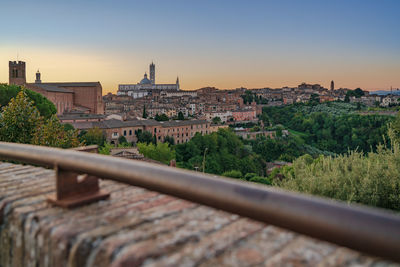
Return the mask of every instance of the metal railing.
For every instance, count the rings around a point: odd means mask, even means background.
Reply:
[[[349,205],[336,201],[287,192],[273,188],[197,172],[157,165],[144,162],[88,153],[44,147],[20,144],[0,142],[0,157],[4,159],[13,160],[87,174],[145,188],[247,217],[255,220],[287,229],[373,255],[400,262],[400,217],[388,211],[355,205]]]

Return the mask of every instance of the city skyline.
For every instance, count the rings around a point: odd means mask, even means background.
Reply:
[[[27,63],[27,81],[34,82],[36,70],[40,69],[43,81],[101,81],[104,93],[117,91],[118,84],[139,82],[152,60],[157,65],[157,81],[164,83],[175,82],[176,75],[180,77],[181,88],[191,90],[209,86],[225,89],[241,87],[251,88],[295,86],[303,82],[318,83],[329,89],[331,79],[335,81],[335,88],[345,87],[352,88],[360,87],[367,90],[380,90],[400,87],[400,23],[397,14],[400,9],[400,3],[395,1],[337,1],[329,3],[308,0],[300,3],[293,1],[254,1],[250,3],[242,1],[219,1],[195,3],[151,1],[147,3],[133,1],[90,1],[83,3],[76,1],[65,3],[54,1],[19,2],[3,4],[4,14],[0,19],[4,26],[1,32],[4,39],[0,44],[0,82],[8,82],[8,61],[20,59]]]

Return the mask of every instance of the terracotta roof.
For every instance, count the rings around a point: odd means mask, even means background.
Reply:
[[[368,266],[375,265],[384,266],[390,263],[369,256],[272,226],[263,224],[238,216],[144,189],[106,180],[101,180],[101,187],[111,193],[110,199],[74,209],[68,210],[52,206],[46,202],[47,195],[54,192],[55,185],[54,171],[37,167],[0,163],[0,266],[7,266],[139,266],[316,266]]]
[[[36,87],[46,91],[54,92],[69,93],[73,93],[73,91],[71,90],[66,89],[61,87],[59,87],[55,85],[44,83],[30,83],[29,85],[28,83],[28,87]]]

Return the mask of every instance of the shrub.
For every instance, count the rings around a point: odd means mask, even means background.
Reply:
[[[258,175],[255,173],[246,173],[244,177],[246,180],[249,180],[254,177]]]
[[[236,170],[230,170],[232,171],[227,171],[221,174],[223,176],[234,178],[238,178],[239,179],[243,177],[242,173],[240,171]]]
[[[292,171],[285,172],[285,177],[282,181],[274,180],[277,185],[287,189],[342,200],[348,202],[352,202],[396,210],[400,210],[400,148],[398,143],[394,141],[393,148],[388,148],[382,145],[378,146],[377,152],[370,152],[365,157],[363,153],[353,151],[346,155],[341,155],[336,157],[326,156],[321,156],[310,163],[310,157],[301,157],[294,161]]]
[[[258,183],[269,185],[271,185],[272,184],[269,178],[265,177],[255,176],[253,177],[248,181]]]

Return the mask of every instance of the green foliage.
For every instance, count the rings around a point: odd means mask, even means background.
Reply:
[[[64,123],[63,126],[65,131],[74,130],[76,129],[73,127],[74,126],[68,123]]]
[[[357,109],[357,105],[340,102],[330,102],[316,105],[297,104],[280,107],[264,107],[263,112],[268,114],[274,124],[283,124],[288,128],[296,131],[302,133],[301,137],[307,145],[313,146],[322,151],[328,151],[336,153],[345,153],[349,150],[359,149],[365,152],[376,149],[376,146],[383,141],[382,137],[386,135],[387,131],[387,123],[393,119],[389,116],[371,115],[365,116],[354,113]]]
[[[136,142],[140,143],[144,143],[148,144],[154,141],[152,134],[148,131],[144,131],[138,130],[140,131],[136,131],[135,133],[138,141]]]
[[[119,143],[118,146],[118,148],[128,148],[133,146],[132,143],[126,142],[122,142],[124,143]]]
[[[108,155],[110,155],[111,149],[115,147],[115,146],[107,142],[106,142],[102,145],[104,146],[99,147],[99,154]]]
[[[250,90],[246,90],[244,95],[241,95],[241,96],[243,99],[244,104],[251,104],[252,102],[256,102],[258,104],[267,104],[268,102],[268,100],[260,96],[258,96]]]
[[[33,137],[35,133],[42,123],[42,119],[37,108],[33,105],[33,101],[28,98],[24,90],[18,92],[16,98],[12,98],[7,105],[2,108],[2,113],[0,117],[0,141],[12,142],[21,143],[31,143]]]
[[[238,179],[243,178],[243,176],[241,172],[237,170],[232,170],[224,172],[220,175],[233,178],[237,178]]]
[[[138,143],[137,146],[139,150],[139,152],[143,154],[145,157],[162,162],[166,164],[169,164],[171,160],[175,159],[175,151],[171,149],[167,143],[157,143],[157,145],[152,144],[152,143],[148,144],[144,143]]]
[[[90,129],[86,132],[82,132],[82,133],[80,137],[80,141],[86,145],[98,145],[99,147],[103,146],[106,140],[105,136],[102,130],[97,127]]]
[[[178,115],[177,119],[180,120],[184,120],[185,119],[183,113],[180,111],[178,114]]]
[[[171,136],[166,136],[164,139],[164,143],[169,143],[170,145],[174,145],[175,143],[174,138]]]
[[[157,121],[169,121],[169,119],[167,115],[163,113],[163,114],[160,115],[158,114],[157,113],[154,119]]]
[[[361,98],[359,97],[364,96],[364,91],[363,93],[362,89],[358,88],[354,90],[350,90],[346,92],[346,97],[353,97],[353,96],[357,98]]]
[[[391,139],[392,140],[398,143],[400,143],[400,112],[398,112],[394,120],[394,121],[389,124],[389,135]]]
[[[33,105],[37,108],[41,116],[42,116],[46,119],[50,118],[54,114],[57,112],[56,108],[53,103],[46,98],[42,95],[33,91],[26,89],[19,87],[21,86],[0,84],[0,107],[4,107],[9,103],[11,99],[16,97],[18,93],[22,90],[24,91],[26,96],[32,101],[33,101]]]
[[[246,175],[245,173],[244,179],[249,180],[252,178],[257,176],[257,174],[255,173],[247,173]]]
[[[178,166],[189,169],[203,169],[203,162],[205,167],[205,172],[217,174],[221,174],[227,171],[237,170],[244,174],[252,172],[260,175],[264,175],[264,162],[260,156],[252,152],[247,145],[246,148],[242,142],[230,129],[219,129],[219,131],[208,135],[197,134],[187,143],[176,145],[176,158]]]
[[[126,137],[122,135],[120,136],[119,136],[118,140],[118,144],[123,144],[128,143],[126,138],[124,138]]]
[[[352,152],[347,155],[342,155],[335,157],[320,156],[312,162],[308,156],[301,157],[294,161],[292,171],[285,174],[286,179],[281,180],[274,180],[277,185],[287,189],[341,200],[349,202],[353,202],[390,209],[400,210],[400,199],[399,195],[400,189],[400,148],[398,142],[393,142],[393,148],[387,148],[382,145],[378,147],[377,152],[371,152],[366,156],[359,152]]]
[[[221,124],[222,122],[220,117],[218,115],[216,118],[215,116],[212,120],[212,123],[215,124]]]
[[[142,116],[143,118],[147,118],[148,116],[147,111],[146,113],[146,108],[147,107],[143,106],[143,111]]]
[[[56,147],[67,148],[78,146],[80,143],[77,137],[77,131],[70,125],[62,125],[54,114],[47,120],[40,116],[38,109],[34,105],[33,101],[29,99],[24,89],[18,92],[17,96],[9,101],[8,105],[3,107],[0,119],[0,140],[8,142],[24,143]]]
[[[318,104],[320,101],[319,95],[317,94],[311,94],[310,101],[311,104]]]
[[[258,183],[269,185],[271,185],[272,184],[269,178],[265,177],[255,176],[253,177],[248,181]]]
[[[73,129],[65,131],[64,125],[62,125],[56,115],[53,115],[44,123],[39,126],[35,132],[32,140],[32,144],[37,145],[47,146],[54,147],[67,148],[76,147],[80,145],[77,134],[77,131]]]

